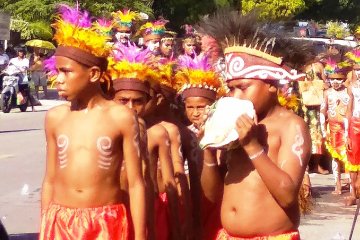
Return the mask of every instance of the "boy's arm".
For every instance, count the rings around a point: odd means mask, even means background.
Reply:
[[[320,111],[320,125],[322,133],[323,138],[327,137],[326,136],[326,131],[327,119],[328,101],[328,96],[327,91],[324,91],[324,96],[322,104],[321,102]]]
[[[127,173],[129,190],[130,200],[130,209],[135,231],[135,240],[144,240],[146,237],[146,224],[145,201],[145,188],[143,179],[142,174],[142,169],[140,148],[139,141],[139,126],[137,118],[135,114],[131,111],[127,109],[122,109],[122,116],[121,122],[124,127],[123,132],[123,145],[124,161],[126,161],[126,169]]]
[[[171,156],[174,169],[175,183],[176,181],[179,199],[182,207],[184,208],[180,210],[185,212],[185,220],[184,233],[191,236],[193,235],[192,228],[191,200],[187,178],[184,167],[184,161],[182,151],[181,137],[178,127],[174,126],[167,129],[170,138],[171,146]]]
[[[311,142],[308,128],[304,121],[298,117],[289,119],[287,127],[283,129],[279,140],[280,144],[278,154],[278,164],[272,161],[267,154],[266,149],[260,145],[256,136],[255,125],[254,121],[246,115],[240,117],[237,123],[237,128],[239,135],[239,140],[249,157],[248,161],[252,161],[253,164],[258,173],[271,194],[281,207],[285,209],[290,207],[297,203],[298,192],[311,154]]]
[[[45,119],[45,125],[46,147],[46,169],[45,174],[42,185],[41,200],[41,214],[45,213],[48,207],[52,200],[53,196],[53,190],[55,179],[56,168],[57,154],[57,149],[55,133],[55,128],[57,116],[55,109],[52,109],[47,112]]]
[[[224,183],[222,179],[218,165],[217,160],[216,150],[210,149],[205,149],[203,152],[203,157],[201,175],[201,184],[204,195],[206,199],[213,203],[218,203],[221,199],[223,192]]]
[[[351,139],[349,136],[349,131],[351,131],[349,128],[349,124],[351,120],[353,111],[353,107],[354,97],[352,91],[352,85],[350,85],[347,89],[347,90],[349,97],[349,102],[347,107],[346,116],[344,119],[345,133],[346,138],[347,136],[347,146],[348,150],[351,150],[352,148],[351,143]]]
[[[174,172],[171,159],[170,139],[168,133],[165,128],[161,126],[156,134],[158,144],[159,158],[161,167],[161,171],[166,192],[169,199],[169,203],[171,219],[172,235],[172,239],[179,239],[180,235],[179,228],[178,205],[177,190],[174,176]]]

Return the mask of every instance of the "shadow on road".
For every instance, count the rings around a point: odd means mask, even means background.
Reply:
[[[19,234],[11,235],[9,236],[9,240],[37,240],[39,238],[39,234],[37,233],[27,233],[25,234]]]
[[[24,129],[14,130],[10,130],[0,131],[0,134],[10,133],[21,132],[38,131],[41,130],[41,131],[44,129],[40,129],[34,128],[36,129]]]

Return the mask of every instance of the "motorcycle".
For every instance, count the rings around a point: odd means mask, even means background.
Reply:
[[[5,113],[9,113],[13,107],[19,107],[20,111],[24,113],[27,109],[30,98],[30,90],[26,71],[25,73],[17,71],[9,70],[9,67],[2,72],[3,76],[2,81],[3,79],[2,87],[0,103],[1,110]]]

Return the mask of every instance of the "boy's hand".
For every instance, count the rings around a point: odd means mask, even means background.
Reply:
[[[256,115],[254,119],[250,118],[247,114],[243,114],[237,119],[236,124],[236,131],[238,132],[239,138],[239,143],[244,147],[253,141],[257,141],[257,136],[256,132],[257,120]]]

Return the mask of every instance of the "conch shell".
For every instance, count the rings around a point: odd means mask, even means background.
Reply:
[[[210,147],[213,148],[225,148],[233,142],[237,140],[239,136],[235,128],[236,121],[238,117],[246,113],[249,117],[254,118],[255,114],[254,106],[251,101],[245,100],[241,100],[237,98],[229,97],[223,97],[211,105],[208,113],[208,117],[205,123],[205,130],[204,135],[200,142],[200,147],[203,149]]]

